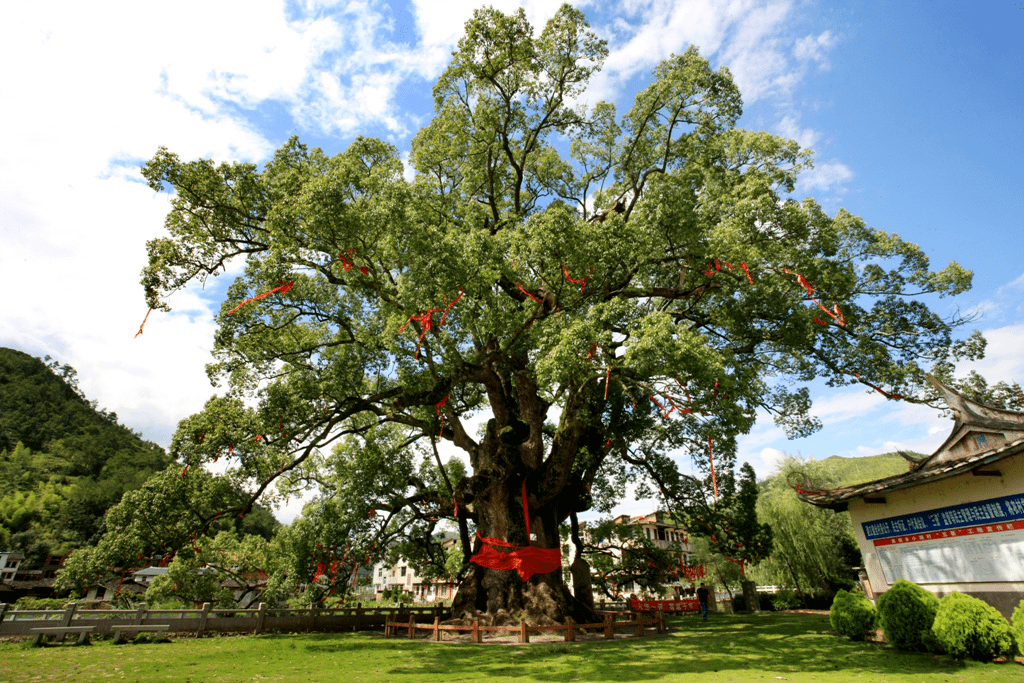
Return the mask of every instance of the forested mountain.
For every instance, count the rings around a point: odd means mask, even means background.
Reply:
[[[908,472],[908,461],[895,452],[871,456],[855,457],[832,456],[821,460],[820,474],[827,480],[819,483],[826,486],[846,486],[858,484]],[[912,457],[919,458],[925,456],[915,453],[909,453]]]
[[[75,369],[46,358],[46,362],[16,350],[0,347],[0,549],[12,548],[25,553],[30,563],[37,563],[51,553],[63,553],[95,542],[103,531],[105,511],[120,500],[125,491],[137,489],[150,475],[167,467],[172,461],[158,445],[143,440],[140,435],[118,423],[116,413],[99,410],[95,401],[88,401],[77,386]]]

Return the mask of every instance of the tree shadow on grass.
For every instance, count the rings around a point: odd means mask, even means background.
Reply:
[[[639,681],[693,673],[758,671],[778,673],[795,672],[862,674],[869,678],[876,675],[912,673],[955,674],[970,666],[928,654],[899,652],[888,646],[867,642],[853,642],[830,633],[827,615],[771,614],[720,615],[705,623],[680,617],[669,621],[671,632],[663,636],[601,642],[513,645],[440,644],[399,638],[389,642],[415,660],[415,664],[406,665],[395,662],[386,668],[389,675],[437,675],[455,681],[463,671],[467,678],[503,677],[542,680],[565,680],[566,676],[589,681]]]

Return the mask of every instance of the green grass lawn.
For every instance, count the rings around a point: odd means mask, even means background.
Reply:
[[[781,680],[826,683],[842,681],[930,683],[944,681],[1024,682],[1024,667],[1014,663],[1003,664],[959,663],[935,655],[899,653],[886,645],[853,642],[830,634],[827,616],[808,614],[768,614],[714,616],[705,624],[694,617],[670,618],[671,632],[663,636],[605,642],[511,645],[439,644],[395,638],[386,640],[378,633],[295,634],[174,639],[170,641],[113,646],[108,639],[84,648],[69,644],[32,649],[27,643],[0,643],[0,681],[58,680],[194,681],[342,681],[346,683],[485,680],[527,682],[582,681],[683,681],[706,682]]]

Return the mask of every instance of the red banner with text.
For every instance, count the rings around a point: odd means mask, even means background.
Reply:
[[[640,612],[655,612],[660,610],[666,612],[696,612],[700,610],[698,600],[694,599],[684,599],[682,600],[630,600],[630,610]]]

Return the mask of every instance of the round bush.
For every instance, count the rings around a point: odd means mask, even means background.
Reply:
[[[876,600],[879,623],[887,639],[895,648],[903,650],[928,650],[933,639],[931,629],[939,604],[939,599],[931,593],[911,582],[900,579]]]
[[[1024,653],[1024,600],[1021,600],[1015,609],[1012,615],[1012,624],[1011,631],[1014,637],[1018,650]]]
[[[862,595],[850,593],[845,590],[839,590],[834,599],[829,613],[831,626],[836,632],[853,640],[863,640],[866,636],[874,633],[876,628],[876,609],[869,599]]]
[[[949,655],[958,659],[970,658],[981,661],[988,661],[999,655],[1011,655],[1015,647],[1010,625],[996,608],[975,597],[953,591],[941,599],[932,630],[938,642]]]

